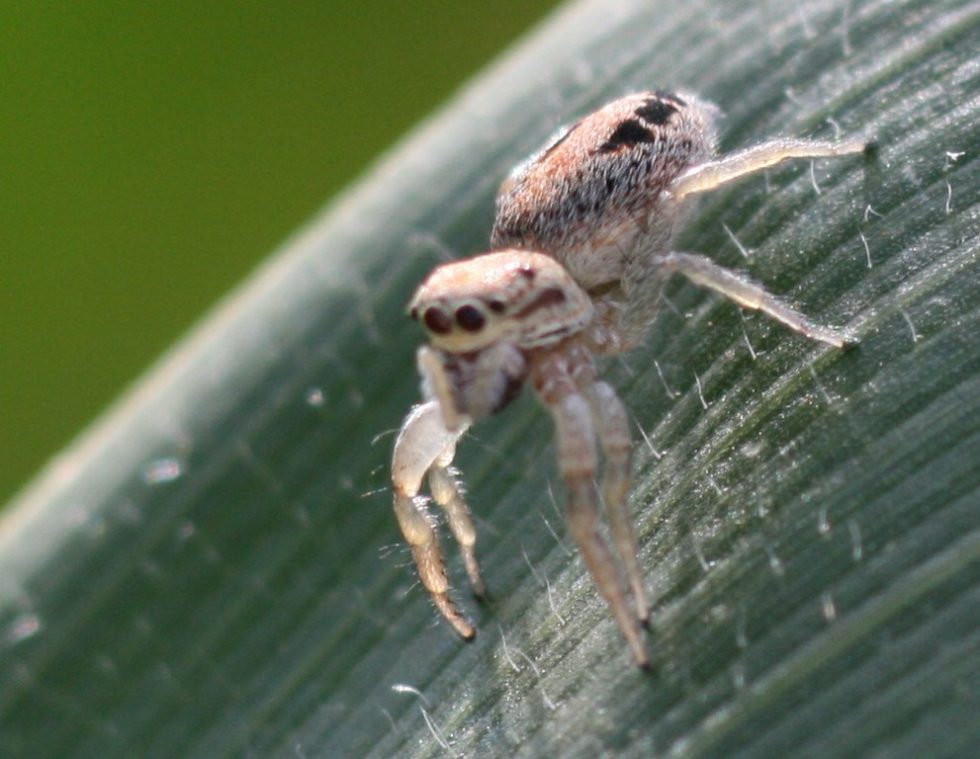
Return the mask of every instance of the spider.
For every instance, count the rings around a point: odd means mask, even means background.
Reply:
[[[598,378],[593,358],[627,351],[639,345],[658,308],[664,284],[675,272],[748,308],[759,310],[807,337],[841,348],[857,341],[846,332],[817,324],[738,272],[727,270],[701,255],[673,250],[674,229],[691,198],[790,159],[848,155],[866,151],[866,142],[778,139],[716,158],[716,107],[692,95],[647,91],[623,97],[578,121],[512,172],[499,191],[490,252],[436,267],[421,284],[410,303],[409,314],[422,323],[430,340],[416,354],[424,399],[404,420],[394,447],[392,470],[395,514],[424,586],[442,615],[464,639],[473,638],[476,629],[454,603],[434,519],[421,492],[424,479],[460,548],[474,593],[483,597],[485,589],[475,551],[476,532],[452,462],[458,440],[471,424],[502,410],[528,382],[551,415],[556,429],[558,466],[565,484],[567,525],[601,596],[606,600],[638,666],[650,666],[642,632],[650,612],[627,502],[631,476],[631,439],[627,414],[613,387]],[[600,529],[600,505],[606,514],[611,548]],[[597,484],[601,450],[603,469]]]

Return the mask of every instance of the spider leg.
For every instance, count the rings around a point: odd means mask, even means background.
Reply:
[[[627,499],[631,482],[630,468],[632,447],[628,419],[623,404],[611,386],[605,382],[596,382],[590,389],[587,395],[605,457],[605,466],[602,482],[602,494],[606,509],[612,540],[623,566],[632,591],[637,617],[645,625],[650,615],[643,575],[638,558],[638,549]]]
[[[437,462],[429,471],[428,478],[430,491],[435,502],[444,509],[450,529],[460,547],[467,573],[474,593],[481,597],[487,595],[475,551],[476,533],[469,508],[462,496],[460,484],[447,462],[444,466]]]
[[[455,442],[469,423],[469,417],[457,410],[451,381],[437,353],[426,345],[418,350],[417,361],[421,373],[425,380],[426,390],[437,403],[441,412],[441,434],[455,435],[452,445],[447,446],[443,454],[434,461],[428,470],[429,489],[434,501],[444,510],[450,530],[459,544],[471,585],[475,594],[483,598],[486,593],[475,552],[476,532],[468,506],[462,496],[462,488],[451,465],[455,450]]]
[[[626,305],[617,326],[623,350],[639,344],[660,305],[663,286],[670,269],[680,271],[697,283],[715,290],[747,307],[761,310],[805,335],[841,347],[855,340],[839,331],[816,324],[787,306],[758,286],[702,257],[683,254],[659,255],[659,248],[654,246],[633,257],[626,269],[622,282]],[[691,167],[672,182],[661,196],[662,205],[675,215],[686,196],[707,192],[790,159],[844,156],[867,151],[869,144],[858,139],[839,142],[785,138],[770,141]]]
[[[688,195],[710,191],[730,182],[771,167],[790,159],[841,156],[862,153],[868,148],[868,143],[861,140],[849,140],[841,142],[787,138],[770,140],[762,144],[728,154],[717,159],[690,168],[674,180],[667,190],[672,197],[678,200]]]
[[[606,382],[597,380],[593,360],[585,348],[573,348],[570,353],[573,377],[578,388],[589,404],[592,420],[603,452],[605,463],[601,484],[602,497],[609,523],[610,533],[615,551],[618,555],[631,588],[638,619],[645,624],[650,616],[642,571],[638,559],[638,550],[627,500],[631,483],[631,461],[632,445],[628,417],[624,406],[613,388]]]
[[[858,339],[844,331],[818,324],[799,312],[788,306],[775,296],[743,275],[720,266],[706,257],[687,253],[672,252],[660,258],[660,264],[667,271],[675,271],[684,275],[694,283],[715,291],[732,300],[742,307],[760,311],[805,336],[841,348],[855,344]]]
[[[566,514],[569,530],[581,550],[582,556],[599,592],[606,601],[631,649],[636,663],[641,667],[649,667],[649,658],[644,645],[640,623],[629,602],[628,592],[621,578],[617,564],[599,529],[599,496],[594,480],[598,459],[590,405],[577,389],[564,359],[558,354],[550,354],[538,363],[532,371],[532,379],[539,396],[552,415],[556,428],[559,467],[567,489]]]
[[[468,639],[474,637],[476,631],[473,625],[459,610],[448,594],[450,589],[440,542],[431,517],[425,507],[427,498],[419,495],[422,480],[433,471],[442,472],[451,460],[458,440],[465,430],[465,426],[455,431],[446,430],[439,401],[429,401],[413,408],[404,421],[395,444],[392,465],[392,478],[394,493],[394,510],[402,533],[411,550],[422,584],[430,594],[438,610],[461,636]],[[440,496],[448,491],[440,489],[443,474],[437,473],[435,477]],[[451,491],[459,498],[454,482]],[[468,550],[472,553],[472,543]]]

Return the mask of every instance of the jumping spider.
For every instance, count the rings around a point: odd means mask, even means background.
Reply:
[[[430,341],[417,355],[425,402],[414,407],[402,425],[393,453],[394,510],[423,582],[440,612],[463,638],[473,638],[476,629],[453,602],[435,524],[420,493],[424,478],[459,544],[474,593],[485,594],[474,547],[477,536],[452,463],[457,442],[471,424],[504,408],[528,380],[555,421],[558,464],[567,490],[567,523],[598,589],[610,607],[639,667],[650,664],[641,629],[650,613],[626,498],[630,489],[631,441],[626,410],[611,386],[597,378],[592,356],[617,354],[637,347],[657,310],[664,283],[675,271],[747,308],[759,310],[808,337],[840,348],[854,341],[847,333],[815,323],[742,275],[721,267],[703,256],[672,250],[675,226],[690,198],[790,159],[848,155],[865,151],[866,143],[779,139],[716,158],[716,107],[691,95],[644,91],[619,99],[578,121],[512,173],[500,189],[490,245],[497,251],[438,266],[416,291],[409,311],[426,329]],[[614,550],[609,549],[599,527],[600,504],[604,505]],[[599,461],[596,441],[605,461],[600,486],[595,483]]]

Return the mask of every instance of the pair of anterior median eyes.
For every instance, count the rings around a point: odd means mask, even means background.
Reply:
[[[444,309],[437,306],[430,306],[422,313],[421,320],[427,330],[436,335],[448,335],[456,325],[465,332],[476,333],[483,329],[487,320],[487,316],[481,308],[473,304],[468,303],[458,307],[452,315],[448,314]],[[504,303],[498,300],[492,300],[487,305],[490,310],[498,314],[502,313],[506,308]],[[420,318],[416,308],[411,310],[410,315],[415,319]]]
[[[464,332],[474,334],[479,333],[493,316],[488,315],[488,311],[497,316],[503,315],[507,309],[506,303],[498,298],[490,298],[478,303],[466,302],[453,309],[431,304],[419,313],[419,306],[413,306],[409,313],[413,319],[420,320],[428,331],[437,336],[446,336],[453,332],[454,328],[458,328]],[[533,281],[536,274],[535,268],[523,263],[516,272],[526,281]]]

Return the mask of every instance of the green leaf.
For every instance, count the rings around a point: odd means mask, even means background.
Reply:
[[[652,3],[572,4],[467,89],[292,241],[12,504],[0,526],[0,753],[4,756],[609,756],[964,755],[980,740],[980,466],[980,289],[977,277],[980,207],[978,9],[973,2]],[[494,189],[508,170],[561,123],[629,90],[659,86],[694,90],[724,107],[723,147],[728,150],[778,135],[873,135],[879,156],[787,166],[708,197],[692,217],[680,245],[743,268],[817,319],[857,330],[862,345],[849,353],[826,349],[679,281],[646,346],[605,368],[636,418],[638,449],[633,506],[654,606],[651,675],[639,672],[562,529],[549,421],[528,397],[474,432],[460,448],[492,601],[483,608],[463,599],[482,629],[466,646],[435,615],[415,579],[391,513],[386,467],[393,431],[418,394],[412,354],[421,337],[402,310],[417,281],[443,256],[483,251],[492,221]],[[725,227],[753,254],[742,260]],[[451,569],[460,589],[465,579],[455,557]]]

